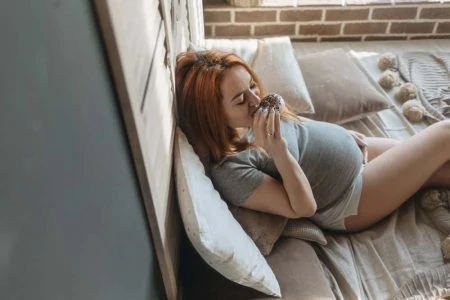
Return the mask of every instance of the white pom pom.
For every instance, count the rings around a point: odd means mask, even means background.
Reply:
[[[421,120],[422,120],[426,110],[425,109],[419,101],[415,100],[407,100],[402,106],[402,111],[405,116],[409,121],[413,122],[417,122]]]
[[[395,98],[402,103],[408,100],[415,99],[417,96],[417,90],[415,85],[411,83],[404,83],[406,84],[402,84],[400,88],[396,94],[395,93]]]
[[[441,250],[443,254],[444,259],[449,259],[450,257],[450,236],[447,236],[443,241],[441,244]]]
[[[426,210],[430,211],[434,210],[439,207],[443,206],[447,206],[448,204],[444,202],[441,198],[441,193],[436,189],[431,189],[424,192],[423,193],[420,198],[420,205]]]
[[[394,87],[392,86],[398,85],[399,81],[399,77],[397,73],[390,70],[385,70],[381,75],[378,82],[385,90],[390,90]]]
[[[389,69],[393,68],[397,68],[397,60],[396,55],[395,55],[391,53],[384,53],[380,58],[378,62],[378,65],[379,69],[383,71]]]

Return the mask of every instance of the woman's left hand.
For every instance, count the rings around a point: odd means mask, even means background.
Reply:
[[[348,131],[353,137],[357,143],[360,147],[365,147],[367,146],[366,137],[364,134],[351,130],[348,130]]]
[[[363,156],[363,163],[364,165],[367,164],[368,160],[368,144],[365,135],[358,132],[352,130],[348,130],[349,132],[355,140],[357,144],[360,148],[362,152]]]

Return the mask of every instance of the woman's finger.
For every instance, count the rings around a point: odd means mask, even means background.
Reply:
[[[278,111],[275,112],[274,127],[274,135],[275,137],[279,137],[281,136],[280,127],[280,115]]]
[[[256,139],[262,141],[266,138],[266,122],[267,112],[261,109],[259,109],[255,116],[254,120],[253,127],[254,134]]]
[[[266,133],[269,138],[272,138],[274,135],[275,130],[274,125],[275,113],[274,109],[271,109],[268,116],[267,121],[266,129]]]

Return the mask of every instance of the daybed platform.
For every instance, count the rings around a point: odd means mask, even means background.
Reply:
[[[283,237],[279,239],[270,255],[266,257],[281,287],[282,299],[436,299],[450,295],[450,287],[447,283],[450,267],[444,259],[441,250],[441,243],[449,233],[446,228],[450,228],[450,213],[446,217],[448,221],[447,227],[437,226],[432,216],[418,204],[419,192],[398,210],[373,227],[360,233],[348,234],[325,232],[327,244],[323,245],[293,238]],[[192,247],[183,232],[181,255],[181,286],[184,299],[273,299],[271,297],[246,287],[233,283],[208,266]],[[450,40],[416,40],[414,41],[399,41],[311,43],[292,43],[297,57],[334,48],[340,48],[351,51],[370,80],[376,85],[382,72],[377,65],[380,55],[388,52],[398,54],[409,52],[433,53],[450,52]],[[407,120],[401,112],[401,104],[395,99],[393,90],[385,93],[392,103],[392,107],[359,120],[343,124],[347,128],[359,131],[369,136],[383,136],[398,139],[406,139],[434,122],[433,118],[426,118],[422,121],[414,123]]]

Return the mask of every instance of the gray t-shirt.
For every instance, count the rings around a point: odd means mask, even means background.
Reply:
[[[341,126],[330,123],[315,121],[296,122],[290,121],[281,121],[281,133],[287,142],[289,151],[299,163],[311,186],[319,210],[325,208],[339,200],[353,184],[362,166],[363,160],[363,155],[356,142],[349,132]],[[215,187],[221,195],[223,199],[236,205],[242,205],[253,193],[260,184],[266,174],[271,176],[281,181],[280,175],[272,159],[255,147],[251,147],[246,150],[223,158],[219,163],[212,165],[210,175]],[[254,138],[250,131],[246,138],[250,141]]]

